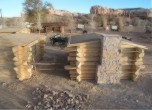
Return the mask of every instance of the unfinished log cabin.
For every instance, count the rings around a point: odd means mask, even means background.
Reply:
[[[44,53],[44,50],[45,36],[34,34],[23,34],[19,33],[17,34],[12,34],[0,36],[0,50],[1,54],[0,59],[0,79],[9,78],[16,78],[16,77],[20,80],[22,80],[30,78],[34,72],[33,73],[34,67],[33,63],[38,62],[42,57]]]
[[[94,34],[89,34],[74,36],[71,37],[68,45],[65,49],[68,53],[68,57],[69,65],[65,65],[65,69],[69,71],[70,79],[79,81],[86,80],[96,80],[98,84],[105,83],[120,83],[120,80],[125,79],[129,79],[136,80],[140,75],[140,70],[144,69],[143,59],[144,55],[144,50],[147,49],[145,46],[139,45],[129,41],[122,39],[122,37],[118,35],[112,35],[100,34],[92,33]]]

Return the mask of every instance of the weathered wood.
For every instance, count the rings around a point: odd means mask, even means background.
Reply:
[[[122,46],[126,46],[130,47],[128,46],[135,47],[136,47],[144,49],[149,49],[145,46],[144,46],[137,44],[129,42],[122,41],[121,47]]]
[[[100,59],[100,58],[97,57],[93,58],[81,58],[77,57],[76,60],[81,62],[82,61],[86,62],[84,61],[91,61],[89,62],[94,61],[98,61],[99,63]]]
[[[76,62],[77,67],[79,67],[83,65],[89,66],[94,65],[92,66],[97,65],[99,65],[99,62],[89,62],[85,61],[87,62]]]
[[[64,49],[66,52],[73,52],[77,51],[77,47],[68,47]]]
[[[68,66],[64,66],[64,69],[69,70],[77,69],[76,68],[76,66],[66,65]]]
[[[87,52],[85,53],[77,53],[77,56],[80,57],[99,57],[101,55],[100,52],[94,52],[90,53],[92,52],[88,53]]]
[[[79,46],[92,45],[99,43],[100,43],[100,40],[94,40],[96,41],[92,41],[80,43],[73,44],[69,44],[68,47]]]

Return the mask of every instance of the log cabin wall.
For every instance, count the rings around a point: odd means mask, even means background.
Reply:
[[[136,80],[140,77],[141,73],[141,69],[142,71],[145,67],[143,63],[144,51],[145,49],[144,48],[140,48],[137,46],[132,46],[128,44],[128,46],[124,46],[122,43],[121,54],[121,60],[122,58],[121,62],[122,70],[121,69],[122,76],[121,74],[121,79],[125,79]]]
[[[94,80],[96,79],[97,84],[118,84],[123,79],[127,79],[136,80],[140,75],[140,70],[144,69],[144,66],[142,60],[144,56],[144,50],[147,49],[145,46],[140,45],[130,42],[126,41],[128,40],[123,40],[121,36],[117,35],[95,34],[90,34],[86,35],[74,36],[74,38],[71,38],[68,47],[67,46],[66,50],[68,53],[68,57],[69,65],[65,66],[65,69],[69,71],[70,77],[71,79],[79,81],[84,80],[92,79]],[[94,40],[92,39],[97,40],[98,37],[98,41],[92,41]],[[78,37],[82,37],[79,40]],[[96,42],[98,42],[99,40],[100,44]],[[94,47],[98,45],[100,46],[96,47]],[[97,43],[92,43],[95,42]]]
[[[38,37],[37,35],[21,34],[12,34],[14,35],[5,36],[1,36],[0,39],[0,46],[1,46],[0,50],[1,54],[0,61],[0,71],[1,71],[0,75],[0,79],[2,79],[6,77],[11,79],[18,78],[19,80],[23,80],[28,79],[31,77],[34,72],[33,67],[33,63],[38,62],[42,57],[44,53],[44,49],[45,37],[43,36]],[[30,37],[28,41],[27,37]],[[34,38],[31,38],[32,37]]]
[[[97,70],[97,68],[100,63],[101,44],[100,40],[96,40],[94,41],[90,41],[82,43],[78,43],[70,46],[66,48],[66,50],[68,53],[68,57],[69,65],[65,66],[65,69],[69,71],[70,78],[73,80],[77,80],[79,82],[83,80],[95,80],[97,75],[96,76]]]

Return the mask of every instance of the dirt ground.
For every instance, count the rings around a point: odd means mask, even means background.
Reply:
[[[109,84],[101,85],[97,85],[95,81],[83,81],[80,83],[70,80],[68,75],[67,73],[63,68],[66,63],[66,54],[62,49],[55,47],[47,46],[46,49],[46,53],[42,62],[49,62],[47,63],[55,62],[59,62],[62,64],[59,66],[55,66],[56,69],[47,71],[41,70],[38,67],[37,70],[31,79],[23,81],[22,82],[17,80],[13,81],[8,80],[2,81],[0,83],[0,109],[26,109],[25,106],[27,102],[32,100],[31,98],[32,94],[31,94],[35,87],[39,87],[41,85],[45,85],[49,87],[54,90],[71,90],[75,94],[81,94],[79,93],[88,94],[89,96],[88,104],[87,102],[83,107],[83,109],[152,109],[152,42],[149,37],[151,36],[150,34],[138,33],[131,33],[133,34],[128,34],[132,37],[133,41],[146,46],[150,49],[146,50],[146,54],[144,58],[144,63],[146,64],[146,68],[142,73],[141,77],[135,82],[129,81],[126,80],[121,82],[121,84],[113,85],[107,85]],[[126,33],[118,33],[122,35],[126,35]]]

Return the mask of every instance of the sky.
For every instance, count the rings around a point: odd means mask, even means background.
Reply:
[[[152,8],[152,0],[42,0],[43,2],[47,1],[51,3],[55,9],[67,10],[73,12],[85,13],[89,13],[90,11],[90,7],[94,5],[99,5],[104,6],[110,8],[118,9],[123,8],[136,8],[140,7],[145,8]],[[23,12],[23,5],[24,0],[0,0],[0,8],[4,17],[13,17],[20,16],[21,12]]]

